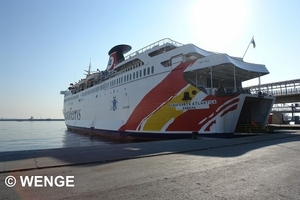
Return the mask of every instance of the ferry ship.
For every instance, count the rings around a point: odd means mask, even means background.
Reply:
[[[141,138],[190,138],[193,132],[203,136],[226,137],[240,131],[250,131],[255,126],[261,128],[266,126],[275,97],[260,93],[255,95],[242,88],[242,82],[251,79],[260,77],[269,73],[265,65],[244,62],[242,58],[234,57],[221,53],[217,53],[204,50],[192,44],[185,45],[170,39],[162,39],[128,55],[127,53],[131,50],[131,46],[123,44],[115,46],[108,52],[109,58],[106,70],[92,72],[90,63],[85,77],[75,83],[71,83],[68,89],[60,93],[64,95],[63,113],[68,130],[97,134],[112,137]]]

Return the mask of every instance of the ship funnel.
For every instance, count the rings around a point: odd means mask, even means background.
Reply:
[[[131,50],[131,46],[123,44],[115,46],[108,52],[109,58],[108,64],[107,66],[107,70],[110,71],[114,69],[115,65],[116,65],[121,62],[124,61],[124,54],[130,51]]]

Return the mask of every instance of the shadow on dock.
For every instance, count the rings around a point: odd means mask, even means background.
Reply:
[[[175,154],[173,153],[194,155],[216,157],[234,157],[242,155],[250,151],[257,149],[289,142],[296,142],[300,141],[300,132],[285,132],[287,133],[267,134],[235,138],[231,139],[210,139],[206,138],[170,140],[138,143],[129,143],[104,146],[92,146],[41,150],[37,150],[14,152],[6,152],[0,153],[0,172],[17,171],[56,167],[73,165],[96,164],[103,164],[109,162],[114,162],[122,160],[170,154]]]

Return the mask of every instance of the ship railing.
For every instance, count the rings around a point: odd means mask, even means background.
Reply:
[[[300,88],[283,88],[281,89],[265,90],[260,90],[260,92],[268,95],[277,96],[283,96],[288,95],[299,94],[300,92]],[[258,94],[259,92],[259,90],[257,89],[252,89],[251,92],[253,94]]]
[[[251,90],[248,90],[242,87],[236,87],[236,89],[235,90],[233,86],[231,87],[226,87],[214,88],[216,87],[212,88],[205,88],[206,93],[209,95],[225,96],[237,94],[251,94],[250,91]]]
[[[272,92],[274,96],[279,96],[288,95],[299,94],[300,92],[300,88],[288,88],[279,90],[273,90]]]
[[[236,128],[235,133],[260,133],[265,130],[265,125],[262,123],[261,122],[257,122],[253,120],[251,123],[241,124],[237,124]]]
[[[287,107],[281,107],[273,106],[272,111],[273,112],[300,112],[300,109],[296,108],[294,110],[291,106]]]
[[[126,60],[137,55],[137,54],[142,53],[157,46],[161,46],[165,44],[172,44],[176,46],[177,47],[183,46],[183,44],[173,40],[169,38],[166,38],[162,39],[149,45],[138,50],[126,56],[125,59]]]
[[[254,86],[246,87],[251,90],[252,93],[256,94],[260,92],[268,94],[275,96],[282,96],[289,95],[300,94],[300,79],[294,79],[296,80],[291,80],[278,82],[265,84],[258,86]]]

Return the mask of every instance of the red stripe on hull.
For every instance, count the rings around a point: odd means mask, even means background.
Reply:
[[[236,97],[233,96],[229,97],[224,97],[208,96],[203,100],[211,100],[215,99],[217,100],[217,104],[211,104],[209,108],[207,109],[188,110],[181,115],[176,118],[173,123],[168,126],[167,131],[197,131],[199,130],[208,123],[219,114],[222,113],[221,116],[223,116],[229,112],[235,110],[237,107],[237,104],[239,100],[238,98],[233,100],[231,100],[231,99]],[[205,131],[209,131],[211,126],[215,123],[210,123],[205,130]],[[236,105],[232,106],[232,104],[236,104]],[[216,123],[215,119],[214,122]],[[227,108],[230,107],[229,109]]]
[[[164,102],[166,102],[169,98],[177,93],[188,84],[183,77],[183,71],[190,65],[196,61],[192,61],[186,62],[180,64],[169,73],[166,78],[165,78],[155,87],[147,94],[145,96],[141,101],[136,107],[131,115],[127,121],[118,131],[132,130],[136,130],[141,121],[145,118],[160,106]]]

